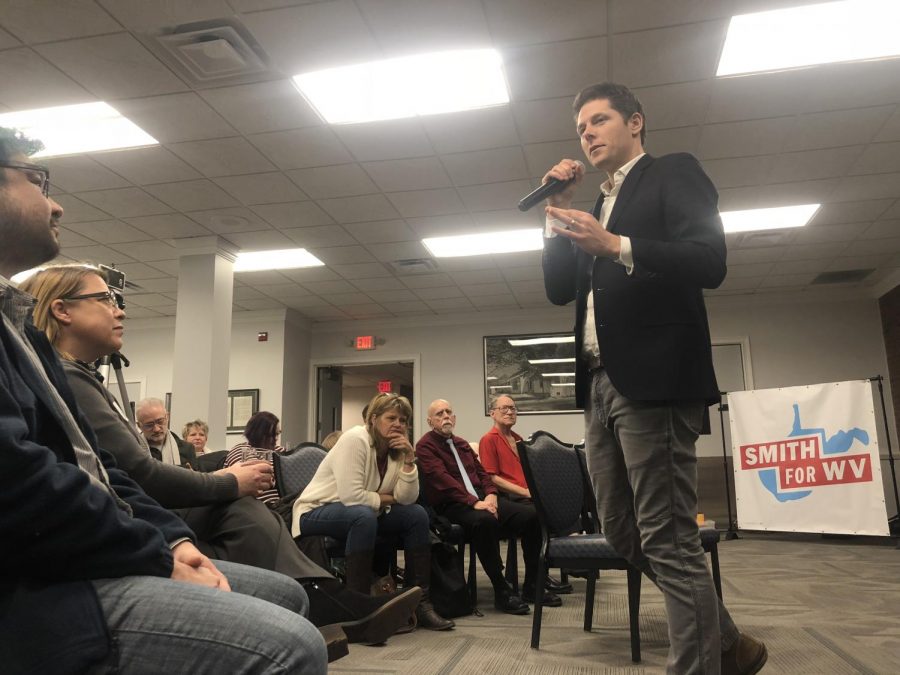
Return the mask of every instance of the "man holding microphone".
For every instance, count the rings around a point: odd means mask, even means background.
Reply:
[[[548,197],[543,266],[547,298],[556,305],[576,302],[576,403],[585,410],[585,441],[588,465],[604,533],[618,552],[647,575],[663,591],[668,617],[670,644],[668,673],[757,673],[768,659],[765,644],[740,633],[716,595],[701,546],[697,524],[695,439],[708,430],[708,406],[721,400],[712,364],[710,337],[702,289],[718,287],[726,276],[726,248],[715,188],[693,156],[681,153],[655,158],[644,153],[645,126],[642,105],[628,88],[612,82],[585,87],[577,96],[573,107],[582,150],[604,181],[592,213],[571,209],[572,199],[586,172],[583,163],[564,158],[545,174],[543,183],[560,182],[563,188]]]

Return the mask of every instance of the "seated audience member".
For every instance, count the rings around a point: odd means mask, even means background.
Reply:
[[[206,445],[208,441],[209,428],[206,422],[198,419],[184,425],[182,432],[182,437],[186,442],[190,443],[194,446],[196,455],[202,455],[212,452]]]
[[[505,394],[491,399],[490,413],[494,423],[492,428],[480,439],[478,451],[479,460],[501,495],[515,502],[529,505],[533,504],[527,484],[516,444],[524,439],[511,429],[517,421],[517,408],[514,400]],[[554,593],[572,593],[572,586],[548,576],[545,585],[546,589]]]
[[[244,435],[246,440],[233,446],[227,455],[224,466],[229,467],[253,457],[262,460],[273,466],[272,452],[283,453],[286,449],[277,443],[281,434],[279,417],[268,411],[260,411],[252,415],[245,426]],[[271,486],[257,495],[258,499],[271,506],[277,505],[280,498],[273,479]]]
[[[540,527],[534,507],[497,496],[497,489],[467,442],[454,434],[456,417],[449,402],[440,398],[429,405],[427,422],[432,429],[417,442],[416,449],[428,501],[438,514],[464,527],[474,544],[476,553],[493,586],[496,609],[512,614],[523,614],[529,611],[523,600],[534,602],[536,591],[540,588],[545,606],[560,606],[561,600],[557,595],[544,591],[542,583],[538,586],[536,576],[541,543]],[[521,538],[525,571],[521,599],[513,593],[504,577],[499,541],[503,533],[513,533]]]
[[[129,674],[205,671],[212,662],[223,672],[258,673],[326,673],[326,644],[304,616],[308,600],[302,586],[280,574],[225,562],[214,564],[194,546],[194,534],[184,523],[145,494],[100,446],[77,406],[58,359],[46,337],[29,320],[34,298],[12,286],[9,277],[52,259],[59,253],[58,232],[63,210],[49,195],[49,171],[27,159],[42,146],[11,130],[0,128],[0,323],[0,496],[0,537],[4,547],[0,562],[0,669],[10,673],[119,672]],[[68,311],[100,318],[109,325],[121,319],[104,284],[69,295],[61,301]],[[235,616],[255,629],[250,633],[235,625]]]
[[[151,455],[156,459],[168,464],[176,466],[191,466],[196,460],[196,451],[194,445],[177,437],[169,428],[169,415],[162,400],[157,398],[145,398],[136,405],[136,420],[149,446]]]
[[[407,399],[396,394],[379,394],[369,403],[367,425],[354,427],[344,433],[322,462],[312,480],[294,504],[292,518],[292,535],[326,535],[345,541],[347,586],[362,593],[370,590],[376,536],[403,539],[407,586],[415,584],[423,589],[422,601],[416,611],[418,626],[433,630],[448,630],[456,624],[437,614],[429,600],[430,564],[429,518],[423,507],[416,503],[418,496],[418,475],[415,452],[407,437],[411,407]]]
[[[110,449],[118,465],[162,505],[175,511],[196,534],[198,547],[212,557],[277,571],[305,583],[311,602],[311,619],[319,626],[336,623],[352,625],[345,629],[350,641],[381,641],[394,632],[385,628],[372,631],[372,626],[379,623],[400,627],[406,625],[418,601],[418,596],[393,604],[401,607],[386,610],[366,596],[349,593],[327,572],[300,553],[281,519],[253,497],[271,485],[272,471],[268,464],[257,459],[211,474],[195,472],[154,459],[147,448],[145,437],[134,429],[115,400],[87,364],[122,347],[124,311],[115,306],[99,269],[85,265],[50,266],[26,280],[21,287],[35,296],[34,323],[45,332],[61,356],[64,371],[78,403],[102,445]],[[151,417],[165,415],[161,400],[143,400],[141,409]],[[168,432],[166,422],[143,428],[157,435]]]
[[[331,450],[343,433],[343,430],[335,430],[327,435],[322,441],[321,446],[327,450]]]

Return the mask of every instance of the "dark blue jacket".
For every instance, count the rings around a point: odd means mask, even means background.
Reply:
[[[102,611],[90,580],[133,575],[170,576],[174,562],[168,543],[194,535],[185,524],[146,495],[125,473],[119,470],[110,454],[97,448],[95,437],[78,410],[55,353],[45,336],[29,324],[26,331],[49,376],[109,473],[110,482],[119,497],[131,506],[134,516],[127,515],[106,491],[94,485],[77,465],[72,445],[12,347],[12,336],[0,321],[0,637],[0,671],[15,673],[77,673],[90,663],[105,657],[109,649],[109,638]]]

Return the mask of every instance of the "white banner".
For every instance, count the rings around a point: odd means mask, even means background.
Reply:
[[[853,381],[775,389],[732,392],[728,396],[738,522],[743,529],[876,535],[889,536],[884,493],[882,484],[872,390],[869,381]]]

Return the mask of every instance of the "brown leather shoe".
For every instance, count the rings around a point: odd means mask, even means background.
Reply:
[[[761,670],[765,664],[768,656],[767,649],[764,643],[745,634],[740,634],[738,638],[728,650],[722,653],[721,671],[722,675],[753,675]]]
[[[345,656],[349,653],[348,641],[347,637],[341,627],[337,624],[318,628],[326,644],[328,663],[333,662]]]

